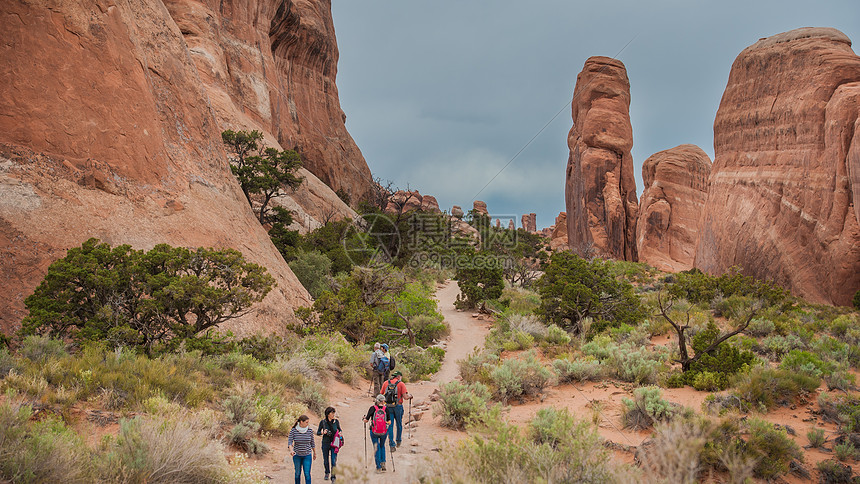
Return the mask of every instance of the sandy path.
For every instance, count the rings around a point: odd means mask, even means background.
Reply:
[[[368,389],[369,383],[365,381],[358,389],[336,382],[331,382],[328,388],[333,405],[338,411],[346,442],[338,457],[338,470],[341,477],[340,482],[362,482],[365,478],[376,483],[398,483],[408,482],[413,470],[428,456],[432,456],[440,442],[462,438],[464,434],[441,428],[431,412],[425,413],[410,435],[404,426],[403,446],[392,456],[386,448],[388,472],[376,475],[371,442],[367,439],[367,470],[365,470],[364,439],[366,432],[362,420],[372,402]],[[413,408],[428,400],[430,395],[443,383],[453,380],[458,376],[457,360],[463,359],[477,347],[482,348],[489,328],[485,322],[471,318],[470,313],[456,311],[452,303],[460,292],[456,282],[451,281],[439,286],[436,294],[439,310],[450,326],[452,332],[446,341],[446,355],[440,370],[429,382],[407,383],[408,391],[414,395]],[[256,463],[273,482],[282,483],[294,482],[294,472],[291,460],[286,462],[286,438],[269,441],[273,452]],[[318,458],[312,466],[312,482],[323,483],[324,470],[321,453],[318,448]],[[404,425],[407,421],[409,408],[407,403],[404,407]],[[315,429],[320,421],[312,419],[312,425]]]

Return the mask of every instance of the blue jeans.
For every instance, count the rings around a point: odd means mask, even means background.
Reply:
[[[295,484],[301,484],[301,475],[303,469],[305,478],[305,484],[311,484],[311,467],[313,459],[311,455],[300,456],[295,454],[293,457],[293,461],[295,468]]]
[[[323,443],[321,446],[322,450],[323,459],[325,472],[327,474],[334,474],[333,470],[336,465],[337,459],[338,454],[334,452],[334,450],[330,444]]]
[[[403,430],[402,420],[404,409],[402,404],[399,404],[393,407],[394,411],[394,420],[388,429],[389,445],[393,447],[395,446],[395,441],[397,446],[400,446],[402,442],[402,428]],[[395,422],[396,422],[397,431],[396,440],[394,432]]]
[[[377,469],[380,469],[382,465],[386,461],[385,446],[386,435],[379,437],[374,434],[370,431],[371,440],[375,450],[374,453],[375,464]]]

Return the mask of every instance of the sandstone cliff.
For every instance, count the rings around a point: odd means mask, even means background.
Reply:
[[[620,61],[605,57],[590,57],[577,78],[572,105],[573,126],[568,135],[569,157],[566,173],[566,202],[569,246],[578,253],[594,252],[599,255],[625,260],[636,261],[635,229],[638,213],[632,154],[633,136],[629,115],[630,89],[625,67]]]
[[[734,62],[714,124],[715,156],[694,265],[710,273],[720,273],[737,264],[747,274],[770,279],[813,301],[849,305],[852,294],[860,288],[860,226],[857,205],[860,140],[858,136],[858,104],[860,100],[860,58],[852,51],[850,39],[837,30],[826,28],[803,28],[763,39],[743,50]]]
[[[301,150],[308,168],[355,195],[362,193],[366,166],[344,128],[334,83],[337,54],[327,1],[165,2],[150,0],[118,3],[110,0],[50,2],[50,8],[41,2],[14,0],[0,4],[0,132],[0,270],[5,275],[0,290],[7,295],[0,303],[0,326],[7,332],[24,316],[23,300],[40,281],[49,263],[90,237],[146,249],[164,241],[173,245],[235,247],[271,271],[279,285],[251,315],[233,326],[239,333],[279,329],[293,318],[292,309],[311,301],[255,219],[229,169],[220,138],[221,129],[263,129],[269,143]],[[312,212],[321,200],[337,203],[330,189],[307,173],[308,180],[292,199]]]
[[[698,223],[707,194],[712,161],[705,152],[695,145],[681,145],[674,148],[656,153],[648,158],[642,166],[644,188],[639,205],[639,217],[636,227],[636,239],[639,261],[647,263],[663,271],[675,272],[692,269],[698,235]]]

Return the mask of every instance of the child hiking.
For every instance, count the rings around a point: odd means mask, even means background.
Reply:
[[[365,423],[370,422],[370,432],[371,441],[374,447],[374,456],[377,473],[386,472],[386,467],[385,442],[392,419],[392,410],[385,405],[385,397],[382,395],[376,395],[375,404],[371,406],[363,420]]]

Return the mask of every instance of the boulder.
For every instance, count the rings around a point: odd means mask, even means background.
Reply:
[[[488,215],[488,211],[486,203],[482,201],[474,201],[473,204],[473,209],[477,214]]]
[[[664,271],[675,272],[692,269],[698,235],[698,222],[706,199],[711,168],[711,160],[705,152],[695,145],[681,145],[674,148],[656,153],[647,159],[643,165],[644,190],[640,199],[636,241],[639,260]]]
[[[632,155],[633,137],[629,114],[630,94],[629,83],[625,67],[620,61],[606,57],[591,57],[585,63],[583,69],[578,75],[572,103],[573,126],[568,135],[569,156],[566,173],[565,193],[569,243],[571,248],[581,255],[596,255],[631,261],[637,260],[635,233],[638,210]]]
[[[452,216],[457,219],[462,219],[465,215],[461,207],[459,206],[454,205],[452,208],[451,213]]]
[[[736,265],[746,274],[772,280],[811,301],[847,305],[860,286],[860,215],[857,208],[860,137],[858,127],[860,99],[860,58],[853,52],[849,38],[833,28],[802,28],[762,39],[742,51],[735,60],[714,123],[715,158],[699,230],[695,266],[709,273],[719,274]]]

